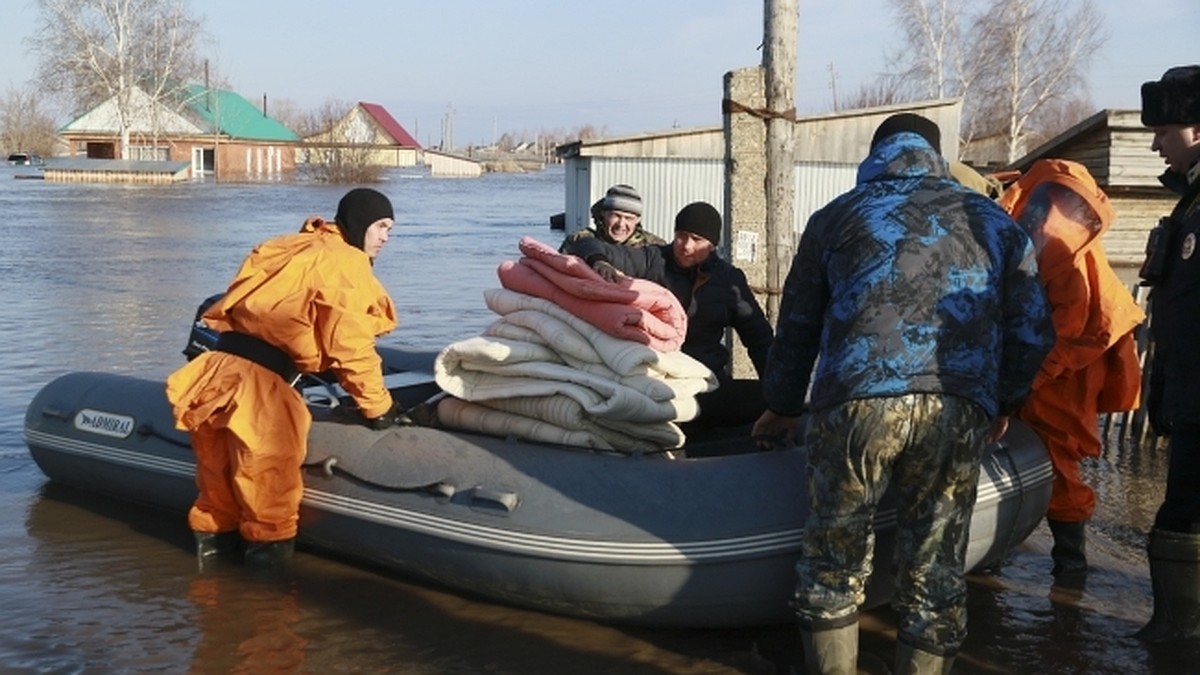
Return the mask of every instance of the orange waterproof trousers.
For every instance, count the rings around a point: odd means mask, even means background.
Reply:
[[[1048,382],[1026,401],[1017,416],[1031,427],[1045,443],[1054,471],[1051,496],[1046,515],[1048,519],[1067,522],[1087,522],[1095,511],[1095,492],[1084,480],[1080,472],[1080,461],[1086,457],[1098,457],[1102,450],[1096,402],[1104,375],[1100,368],[1073,372],[1066,377]]]
[[[222,532],[238,530],[246,541],[267,542],[295,538],[297,531],[299,505],[304,491],[300,467],[306,455],[311,417],[299,394],[275,374],[229,353],[212,352],[202,355],[168,379],[168,397],[192,406],[182,415],[183,427],[190,431],[196,462],[196,482],[199,494],[187,517],[190,527],[196,532]]]

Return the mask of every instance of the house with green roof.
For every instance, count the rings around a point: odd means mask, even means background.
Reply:
[[[291,174],[295,168],[296,147],[300,137],[266,113],[265,97],[261,107],[231,91],[189,84],[169,101],[155,100],[141,89],[134,89],[129,98],[129,139],[123,153],[120,116],[115,97],[106,100],[57,130],[73,157],[99,159],[125,158],[138,161],[188,162],[192,177],[211,177],[222,180],[275,180]]]

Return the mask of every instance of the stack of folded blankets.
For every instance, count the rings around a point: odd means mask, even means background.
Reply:
[[[444,426],[533,441],[637,454],[679,448],[686,440],[677,423],[693,419],[698,411],[695,395],[716,388],[716,378],[707,367],[679,350],[686,334],[687,316],[675,295],[648,280],[626,278],[617,283],[607,282],[577,257],[564,255],[527,236],[520,241],[521,260],[503,262],[498,271],[502,288],[485,291],[486,306],[500,317],[482,335],[453,343],[442,350],[435,362],[436,381],[448,395],[437,404],[438,419]]]

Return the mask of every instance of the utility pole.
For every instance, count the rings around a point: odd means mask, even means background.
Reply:
[[[765,309],[768,320],[775,326],[779,313],[780,295],[795,251],[794,204],[794,181],[795,71],[798,18],[798,0],[765,0],[765,21],[763,62],[767,108],[769,115],[767,122],[766,163],[766,202],[767,305]]]
[[[835,68],[834,63],[830,61],[828,68],[830,75],[830,83],[832,94],[833,110],[837,112],[840,108],[837,89],[837,74]]]

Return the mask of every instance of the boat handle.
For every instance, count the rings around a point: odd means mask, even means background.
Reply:
[[[481,486],[477,486],[472,489],[471,494],[472,502],[490,502],[500,506],[507,512],[512,512],[518,506],[519,502],[518,496],[515,492],[498,490],[487,488]]]
[[[331,456],[326,459],[321,465],[322,472],[326,478],[332,478],[334,475],[334,468],[338,461],[337,457]]]
[[[63,420],[67,420],[71,419],[71,414],[58,408],[46,407],[41,410],[43,416]]]

